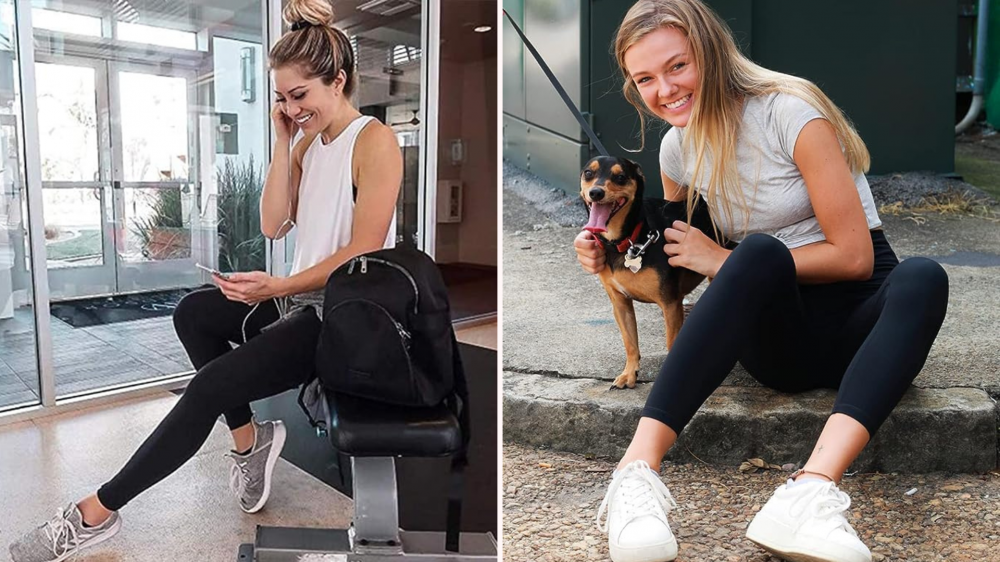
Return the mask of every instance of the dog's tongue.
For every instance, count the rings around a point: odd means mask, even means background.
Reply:
[[[607,223],[613,208],[613,204],[599,204],[595,203],[591,205],[589,221],[583,229],[593,233],[601,233],[606,231]]]

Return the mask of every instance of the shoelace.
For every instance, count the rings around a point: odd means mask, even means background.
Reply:
[[[856,533],[843,514],[849,509],[851,502],[849,495],[842,491],[832,482],[826,482],[821,484],[812,484],[803,491],[809,492],[794,500],[788,510],[794,514],[797,510],[800,515],[805,511],[796,509],[800,506],[805,505],[809,510],[810,515],[819,519],[826,519],[835,523],[832,528],[840,527],[856,537]]]
[[[250,484],[249,471],[247,470],[248,462],[232,454],[227,455],[233,462],[230,473],[230,478],[229,487],[237,497],[242,498],[246,491],[247,486]]]
[[[612,482],[598,511],[595,523],[601,532],[608,532],[608,516],[602,524],[601,519],[607,510],[611,500],[623,484],[627,484],[623,490],[623,500],[626,517],[626,523],[640,516],[645,515],[655,510],[655,506],[659,505],[665,514],[678,507],[666,486],[650,469],[649,465],[644,461],[639,460],[628,464]],[[653,489],[650,495],[647,485]]]
[[[48,539],[52,541],[50,548],[53,553],[58,556],[63,554],[78,543],[77,531],[74,525],[68,520],[66,511],[62,508],[58,508],[55,518],[46,523],[44,531]]]

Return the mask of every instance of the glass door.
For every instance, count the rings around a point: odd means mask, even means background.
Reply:
[[[116,289],[115,220],[112,206],[107,67],[103,62],[65,57],[56,58],[39,56],[36,63],[37,99],[47,262],[52,299],[114,293]]]
[[[207,0],[127,5],[111,0],[69,0],[61,3],[37,2],[30,10],[32,43],[37,79],[30,81],[32,97],[38,100],[40,185],[28,188],[42,192],[41,221],[45,224],[51,353],[40,360],[42,388],[52,387],[50,398],[61,399],[174,378],[193,368],[174,331],[170,314],[185,293],[212,280],[194,266],[195,262],[226,271],[264,269],[264,246],[259,223],[259,197],[263,184],[269,108],[265,91],[266,39],[263,28],[265,8],[261,0]]]
[[[196,285],[199,278],[192,254],[192,213],[198,192],[191,180],[190,120],[193,90],[189,85],[190,76],[181,71],[164,71],[148,66],[95,60],[39,57],[37,74],[44,210],[52,300],[58,300]]]
[[[164,70],[139,64],[109,63],[109,101],[112,147],[112,200],[114,211],[116,293],[144,291],[195,285],[200,277],[194,263],[200,248],[192,247],[199,242],[194,226],[199,216],[197,205],[198,188],[194,182],[191,131],[196,129],[191,119],[195,93],[189,84],[194,75],[176,70]],[[200,261],[213,262],[206,255]]]

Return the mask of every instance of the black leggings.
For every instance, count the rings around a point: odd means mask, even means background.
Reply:
[[[839,389],[833,412],[845,414],[861,423],[872,436],[883,423],[921,369],[944,318],[948,299],[948,278],[942,267],[932,260],[916,257],[899,262],[881,231],[872,231],[875,259],[874,273],[869,281],[808,285],[797,284],[795,267],[790,251],[774,236],[750,235],[734,250],[688,316],[655,381],[642,415],[662,422],[679,434],[704,402],[739,361],[753,377],[766,386],[789,393],[818,388]]]
[[[116,511],[136,496],[172,473],[192,457],[206,441],[218,417],[223,413],[230,430],[249,424],[252,414],[248,403],[297,387],[312,374],[320,321],[310,308],[303,309],[270,327],[280,317],[274,300],[264,302],[247,318],[251,306],[229,300],[215,287],[193,291],[181,300],[173,316],[176,331],[197,372],[178,402],[117,475],[98,490],[98,498],[106,508]],[[243,344],[243,326],[245,318],[247,342],[234,349],[232,344]]]

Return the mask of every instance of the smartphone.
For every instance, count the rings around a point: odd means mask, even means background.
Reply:
[[[219,277],[226,280],[229,280],[229,276],[219,271],[205,266],[199,263],[194,264],[196,267],[205,271],[211,274]]]

